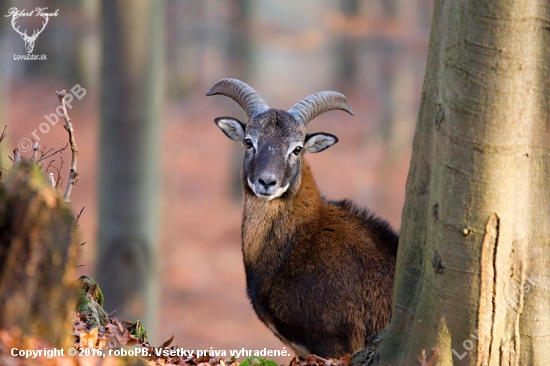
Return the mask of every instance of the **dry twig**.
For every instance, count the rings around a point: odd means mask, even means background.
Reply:
[[[54,174],[50,172],[51,178],[49,177],[48,179],[50,184],[52,184],[52,188],[57,189],[61,184],[62,183],[61,170],[63,164],[63,160],[61,156],[61,163],[59,168],[52,164],[57,160],[54,159],[50,161],[48,165],[44,171],[47,173],[48,172],[50,168],[55,169],[57,173],[57,179],[52,175]]]
[[[52,157],[57,154],[63,151],[67,148],[69,144],[67,143],[64,147],[59,149],[52,153],[50,153],[53,148],[51,148],[44,152],[42,152],[40,158],[36,161],[39,162],[48,158]]]
[[[63,90],[60,92],[56,92],[62,106],[65,123],[64,127],[67,131],[69,135],[69,143],[71,147],[72,155],[69,178],[68,179],[67,184],[64,195],[64,201],[70,204],[70,194],[73,186],[78,180],[79,173],[76,171],[78,150],[74,137],[74,131],[72,125],[71,120],[68,115],[66,108],[64,97],[67,91]]]
[[[53,173],[50,172],[48,176],[48,181],[51,186],[51,187],[55,189],[56,182],[55,181]]]
[[[6,126],[5,124],[2,132],[0,135],[0,144],[3,141],[6,135],[6,132],[5,132],[7,128],[7,124]]]
[[[75,221],[75,226],[77,227],[81,226],[79,224],[79,220],[85,208],[86,207],[82,207],[82,208],[78,214]]]
[[[13,151],[14,155],[13,157],[14,167],[21,161],[21,157],[19,148],[15,148]]]
[[[63,177],[61,176],[61,172],[64,162],[62,155],[60,155],[60,160],[61,160],[59,168],[55,168],[56,167],[52,165],[52,167],[54,167],[57,171],[56,185],[55,187],[56,189],[62,186],[63,182]]]
[[[42,160],[42,157],[46,154],[50,152],[50,151],[54,149],[52,148],[48,148],[46,151],[46,146],[42,146],[44,147],[41,147],[40,152],[40,159],[38,160]]]
[[[35,164],[36,166],[37,160],[37,155],[40,145],[36,142],[34,142],[33,147],[33,153],[30,162]]]
[[[48,172],[50,168],[51,167],[55,169],[57,169],[53,164],[56,160],[54,159],[50,161],[44,170],[45,173],[49,173]]]

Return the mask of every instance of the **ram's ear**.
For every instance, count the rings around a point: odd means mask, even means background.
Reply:
[[[225,135],[231,139],[240,143],[243,143],[245,135],[245,124],[234,118],[230,117],[219,117],[215,119],[216,125],[223,131]]]
[[[320,132],[321,133],[306,134],[304,146],[305,153],[316,153],[324,150],[328,148],[338,142],[338,138],[331,134]]]

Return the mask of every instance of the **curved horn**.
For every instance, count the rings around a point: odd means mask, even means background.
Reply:
[[[288,112],[295,118],[297,122],[307,125],[312,120],[319,115],[331,110],[344,110],[353,116],[354,113],[350,106],[346,97],[340,93],[332,91],[323,91],[310,95],[294,105]]]
[[[224,78],[217,83],[205,94],[208,96],[219,94],[224,95],[236,101],[245,111],[249,119],[269,109],[269,107],[259,94],[251,87],[247,84],[239,80],[230,78]]]

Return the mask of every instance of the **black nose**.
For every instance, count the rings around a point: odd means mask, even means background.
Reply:
[[[261,185],[263,185],[266,189],[272,186],[276,185],[276,180],[272,178],[259,178],[258,181]]]

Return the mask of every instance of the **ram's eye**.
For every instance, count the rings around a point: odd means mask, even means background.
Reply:
[[[293,154],[297,156],[299,155],[303,148],[301,146],[297,146],[293,151]]]
[[[245,138],[245,145],[247,149],[249,149],[253,147],[253,145],[252,140],[247,138],[246,140]]]

